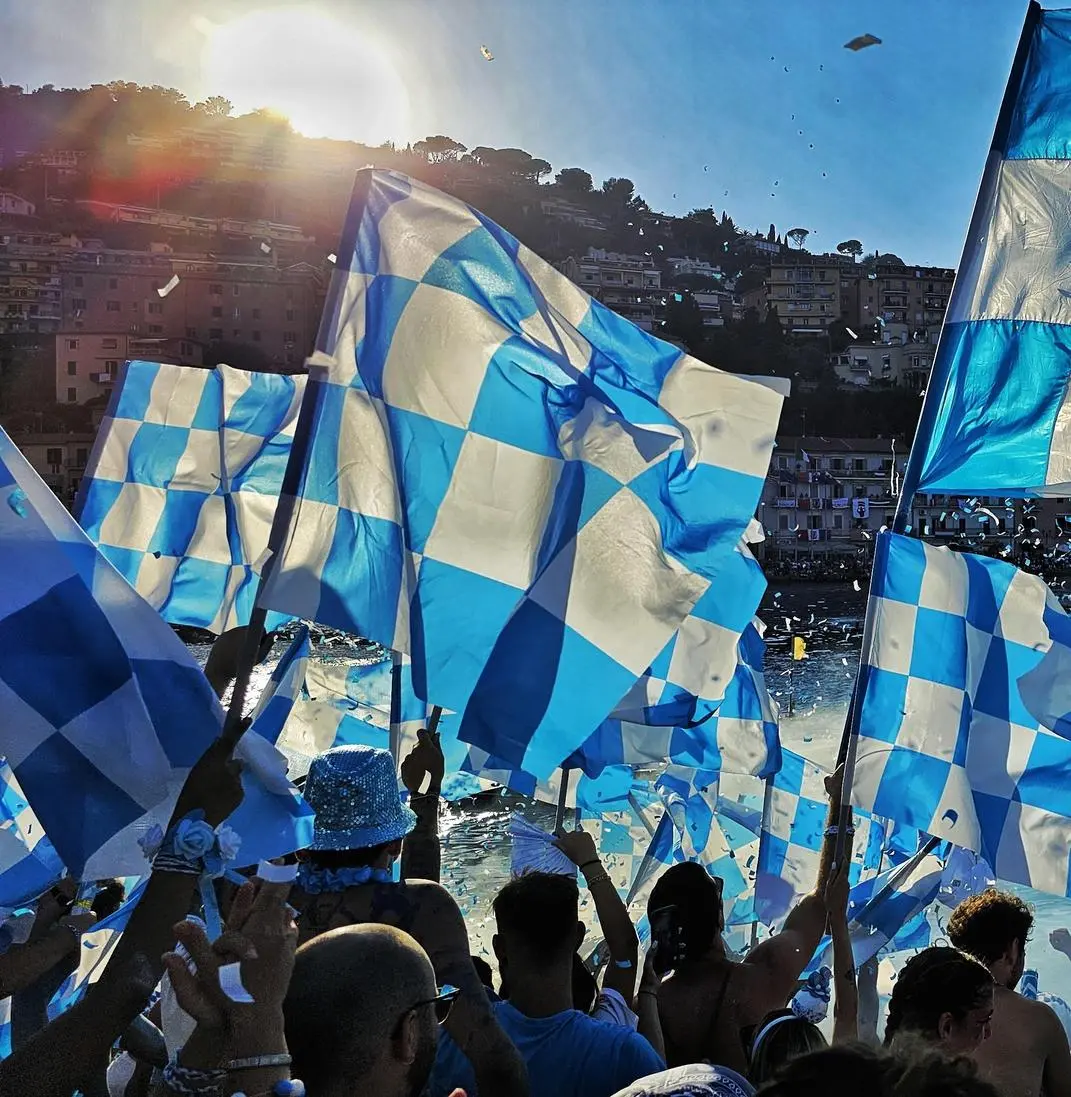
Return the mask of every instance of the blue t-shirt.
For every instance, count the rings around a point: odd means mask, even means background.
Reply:
[[[665,1069],[665,1064],[645,1038],[625,1027],[597,1020],[574,1009],[541,1018],[528,1018],[504,1000],[493,1005],[497,1020],[518,1050],[529,1071],[530,1097],[609,1097],[635,1080]],[[456,1087],[462,1087],[469,1097],[476,1093],[474,1073],[471,1064],[446,1032],[441,1029],[437,1056],[426,1093],[431,1097],[445,1097]]]

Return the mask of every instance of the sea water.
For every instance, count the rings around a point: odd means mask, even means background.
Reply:
[[[759,613],[767,628],[766,682],[781,708],[781,736],[784,746],[824,767],[834,767],[858,663],[866,594],[845,583],[779,583],[773,580]],[[509,821],[514,810],[542,829],[552,830],[555,808],[508,793],[489,801],[444,806],[440,826],[442,841],[442,882],[455,897],[466,920],[474,953],[492,961],[493,918],[490,901],[510,877]],[[1071,961],[1051,948],[1048,934],[1058,927],[1071,927],[1071,901],[1016,885],[1007,885],[1034,908],[1036,924],[1027,954],[1027,966],[1038,970],[1040,989],[1071,1001]],[[746,792],[761,797],[761,783],[755,778],[724,776],[721,782],[722,793],[733,797]],[[890,993],[895,973],[909,955],[900,953],[882,962],[878,985],[884,996]],[[258,668],[251,686],[251,696],[258,694],[284,647],[280,642],[268,663]],[[942,942],[949,911],[934,904],[929,914],[934,940]],[[599,934],[587,891],[582,893],[582,915],[592,940]],[[807,657],[797,662],[791,658],[791,635],[804,637]],[[347,651],[334,647],[321,650],[326,658],[345,661]],[[207,649],[196,645],[195,651],[203,662]]]

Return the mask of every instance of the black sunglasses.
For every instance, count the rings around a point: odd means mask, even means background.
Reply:
[[[433,1004],[437,1024],[442,1025],[447,1019],[454,1003],[461,993],[460,989],[451,985],[444,985],[438,989],[437,995],[433,998],[419,1001],[404,1011],[395,1027],[393,1036],[396,1036],[406,1016],[425,1005]]]

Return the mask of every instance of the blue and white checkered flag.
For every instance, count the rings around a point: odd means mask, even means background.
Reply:
[[[64,875],[65,867],[36,817],[23,796],[12,771],[6,761],[0,760],[0,914],[28,905],[55,884]]]
[[[1067,175],[1071,161],[1071,107],[1065,90],[1071,61],[1071,12],[1030,5],[1018,60],[1013,67],[944,324],[915,445],[921,452],[919,491],[1009,496],[1068,496],[1071,492],[1071,396],[1068,348],[1071,341],[1071,301],[1067,292],[1067,253],[1071,231],[1066,212]]]
[[[756,910],[759,921],[769,926],[779,924],[797,902],[812,890],[817,879],[828,809],[824,781],[830,772],[785,748],[782,767],[768,782],[763,810],[758,875],[756,883]],[[870,812],[857,810],[854,814],[855,838],[849,876],[853,884],[878,869],[885,826],[884,820],[873,818]]]
[[[0,1000],[0,1060],[6,1058],[12,1054],[11,1011],[11,997]]]
[[[0,746],[24,795],[72,876],[91,879],[141,874],[146,864],[137,839],[153,825],[166,826],[187,773],[219,733],[224,714],[204,675],[174,632],[103,557],[5,434],[0,431],[0,554],[6,579],[0,586]],[[247,800],[241,810],[253,810],[261,796],[269,816],[279,797],[294,795],[283,770],[272,768],[254,739],[240,744],[237,754],[248,764]],[[296,848],[285,844],[273,856]]]
[[[308,450],[297,472],[293,521],[263,594],[263,605],[358,633],[412,656],[416,694],[459,714],[459,738],[543,779],[591,733],[649,667],[719,575],[752,518],[768,464],[784,388],[714,370],[642,331],[588,296],[492,222],[456,199],[397,174],[367,168],[358,177],[306,392]]]
[[[126,363],[99,431],[75,509],[83,528],[120,572],[169,623],[201,627],[218,633],[248,621],[289,454],[306,378],[248,372],[221,365],[211,369],[136,361]],[[284,617],[273,613],[267,627],[274,628]]]
[[[905,536],[884,533],[877,540],[859,689],[861,709],[853,802],[983,855],[999,878],[1060,895],[1070,894],[1068,874],[1071,839],[1071,742],[1039,725],[1020,692],[1018,681],[1037,667],[1052,642],[1045,614],[1063,614],[1042,580],[1000,560],[934,547]]]

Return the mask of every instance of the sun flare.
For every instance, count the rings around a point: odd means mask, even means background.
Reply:
[[[409,108],[408,92],[381,43],[365,31],[311,8],[259,9],[227,23],[215,25],[198,20],[207,36],[201,60],[206,95],[222,95],[233,103],[238,114],[265,106],[287,117],[295,129],[307,136],[355,140],[370,144],[406,139]]]

